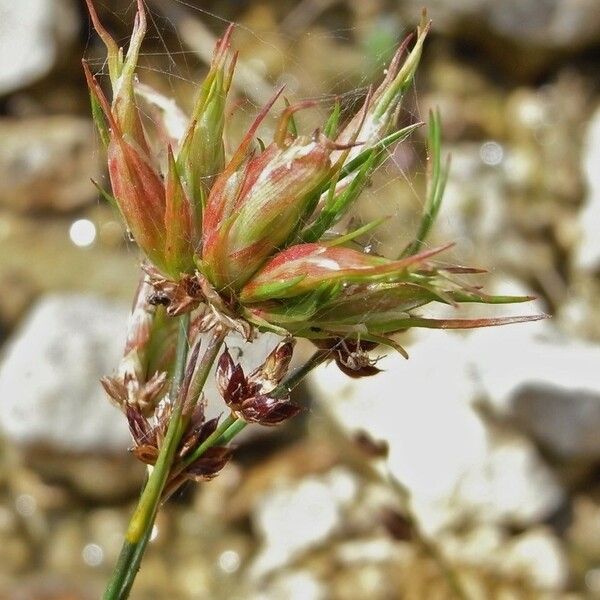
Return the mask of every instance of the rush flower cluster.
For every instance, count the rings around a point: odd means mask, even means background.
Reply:
[[[225,402],[233,414],[247,422],[259,423],[263,425],[276,425],[294,416],[300,412],[300,407],[289,401],[289,397],[274,397],[271,393],[283,379],[287,373],[292,356],[294,344],[292,340],[286,340],[279,344],[267,357],[264,363],[247,377],[239,364],[235,364],[228,350],[224,351],[219,360],[216,375],[217,386]]]
[[[172,135],[167,125],[158,123],[158,139],[165,141],[162,152],[154,152],[139,105],[147,94],[136,81],[135,70],[147,24],[142,0],[138,0],[138,10],[129,48],[125,55],[98,20],[91,1],[87,0],[93,22],[107,49],[112,98],[109,102],[89,68],[84,63],[95,119],[107,149],[112,197],[133,237],[146,256],[153,303],[165,305],[170,316],[199,308],[213,315],[212,324],[220,320],[250,336],[257,329],[312,339],[321,345],[338,348],[337,339],[351,343],[388,344],[403,352],[392,336],[411,327],[462,328],[502,324],[516,319],[436,320],[424,317],[416,311],[433,302],[455,305],[465,302],[494,303],[527,301],[529,297],[500,297],[487,295],[454,279],[455,275],[474,273],[478,270],[440,264],[438,255],[449,247],[425,248],[423,243],[439,208],[448,168],[440,162],[440,118],[432,113],[429,126],[430,171],[424,218],[415,239],[398,258],[389,258],[364,252],[354,240],[382,222],[369,223],[355,231],[340,231],[341,222],[390,148],[422,124],[417,122],[397,131],[395,127],[401,102],[415,75],[429,28],[426,18],[398,49],[379,88],[368,92],[361,110],[344,125],[338,104],[323,127],[308,134],[298,134],[293,114],[313,103],[286,105],[272,140],[266,144],[257,138],[257,130],[282,93],[280,88],[260,112],[232,155],[226,156],[223,139],[227,104],[237,57],[231,50],[232,26],[217,43],[210,69],[199,89],[195,106],[180,140]],[[147,381],[148,392],[155,395],[163,382],[159,379]],[[127,385],[111,394],[127,396]]]

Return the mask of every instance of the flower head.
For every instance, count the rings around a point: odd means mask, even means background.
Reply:
[[[285,107],[272,140],[266,144],[254,138],[260,125],[281,94],[280,89],[261,110],[232,156],[226,157],[223,141],[227,97],[232,84],[237,55],[231,52],[231,26],[216,46],[213,60],[181,139],[170,139],[163,168],[152,156],[137,104],[134,73],[145,28],[144,3],[140,0],[130,48],[125,56],[102,26],[88,0],[94,25],[106,45],[113,94],[110,104],[86,66],[94,113],[107,148],[110,179],[116,201],[132,234],[153,265],[147,267],[156,303],[166,304],[169,316],[201,308],[198,324],[236,329],[250,338],[255,328],[311,339],[322,347],[330,348],[343,368],[362,375],[377,371],[365,354],[372,344],[386,343],[404,352],[392,336],[411,327],[476,327],[513,322],[515,318],[466,320],[433,320],[421,315],[419,310],[433,302],[455,305],[465,302],[493,303],[526,301],[528,297],[493,297],[455,279],[455,275],[479,271],[437,263],[439,253],[449,246],[424,250],[424,243],[439,209],[449,168],[440,161],[440,124],[438,114],[431,113],[428,143],[430,169],[424,215],[415,238],[398,258],[389,258],[362,251],[354,240],[379,224],[379,220],[347,233],[340,232],[340,223],[386,156],[386,150],[412,133],[421,122],[394,131],[401,100],[414,79],[430,24],[424,16],[414,36],[407,37],[394,57],[380,86],[368,92],[361,110],[344,125],[340,123],[340,109],[338,104],[323,127],[306,135],[298,134],[293,114],[315,103],[305,102]],[[254,373],[247,377],[226,352],[220,363],[221,392],[232,410],[248,419],[272,424],[295,410],[292,405],[270,397]]]

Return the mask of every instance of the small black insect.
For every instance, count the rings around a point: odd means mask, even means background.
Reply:
[[[155,306],[161,305],[166,307],[171,303],[171,299],[166,293],[158,291],[151,294],[148,298],[148,304]]]

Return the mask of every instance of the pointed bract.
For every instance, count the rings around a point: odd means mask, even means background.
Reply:
[[[201,219],[204,206],[214,179],[225,167],[225,155],[223,137],[225,118],[226,99],[230,88],[238,54],[231,54],[230,43],[233,27],[232,23],[225,33],[222,39],[217,42],[210,70],[200,88],[189,126],[177,158],[177,163],[194,203],[197,217]]]

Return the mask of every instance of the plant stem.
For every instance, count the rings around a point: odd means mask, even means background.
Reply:
[[[187,336],[190,319],[189,313],[180,317],[175,362],[170,391],[170,397],[174,407],[166,434],[156,463],[141,494],[139,501],[129,523],[120,555],[104,594],[104,600],[117,600],[127,597],[136,574],[156,515],[160,498],[181,433],[182,425],[181,421],[182,403],[177,401],[179,388],[183,379],[188,350],[188,341]]]
[[[330,356],[330,350],[316,350],[306,363],[297,368],[290,374],[276,387],[269,394],[277,399],[288,394],[315,368],[327,360]]]
[[[182,470],[203,455],[206,450],[214,446],[221,437],[228,429],[232,425],[240,420],[231,413],[218,427],[215,431],[204,440],[182,463],[181,471]]]
[[[173,409],[165,437],[161,445],[160,453],[137,506],[131,519],[125,536],[127,541],[132,544],[136,544],[140,542],[149,524],[153,519],[157,509],[159,499],[165,482],[178,444],[182,434],[182,414],[183,404],[178,396],[179,388],[183,379],[188,349],[187,333],[189,322],[189,313],[180,318],[180,323],[174,371],[170,394]]]
[[[161,445],[159,456],[144,488],[129,524],[119,559],[103,596],[104,600],[121,600],[127,597],[139,568],[141,560],[148,542],[160,503],[165,484],[169,476],[174,456],[185,427],[185,418],[183,414],[183,400],[178,393],[184,376],[188,351],[188,331],[190,318],[187,314],[180,317],[175,363],[170,393],[173,409],[165,437]],[[195,378],[195,384],[202,388],[221,346],[223,337],[220,333],[214,337],[204,353]]]

